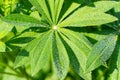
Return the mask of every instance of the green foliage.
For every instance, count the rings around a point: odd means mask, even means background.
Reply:
[[[2,16],[0,22],[0,55],[1,53],[0,62],[0,73],[3,73],[0,77],[1,80],[8,80],[74,80],[72,79],[81,80],[114,80],[112,79],[119,80],[120,78],[120,71],[119,73],[120,67],[119,40],[120,28],[119,30],[120,24],[120,1],[114,1],[88,0],[90,1],[82,0],[26,0],[25,2],[21,0],[17,1],[11,0],[14,5],[10,6],[12,10],[3,9],[4,5],[1,4],[6,2],[10,3],[9,0],[0,0],[0,4],[2,6],[0,11]],[[101,71],[102,77],[99,79]],[[98,73],[98,75],[92,74],[94,73]],[[30,4],[26,6],[25,3]],[[27,7],[22,7],[22,5]],[[102,70],[101,66],[104,68]],[[19,12],[16,11],[19,10]]]

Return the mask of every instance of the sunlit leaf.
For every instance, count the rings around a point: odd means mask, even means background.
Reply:
[[[60,80],[64,80],[65,76],[66,77],[69,67],[69,60],[66,49],[65,48],[65,47],[62,42],[60,38],[57,33],[58,32],[55,32],[53,38],[52,42],[53,41],[52,49],[53,55],[52,53],[53,62],[57,70]]]
[[[82,13],[78,11],[77,11],[74,13],[69,17],[59,24],[60,27],[67,27],[68,26],[73,27],[77,27],[92,26],[101,25],[107,23],[112,22],[117,20],[118,19],[108,14],[97,12],[91,12],[87,13],[81,12],[83,13],[85,14],[80,14]]]
[[[108,78],[107,80],[114,80],[112,79],[119,80],[120,78],[120,37],[118,37],[117,40],[115,49],[110,59],[109,64],[108,75],[107,79]]]
[[[41,69],[43,68],[49,59],[52,52],[52,44],[51,46],[52,42],[52,38],[53,32],[48,32],[48,33],[41,37],[38,42],[35,46],[36,47],[32,48],[29,52],[30,52],[30,60],[31,64],[30,62],[31,66],[31,74],[34,75]],[[32,47],[34,46],[29,46]]]
[[[72,0],[69,0],[65,1],[65,2],[63,6],[61,14],[62,14],[62,15],[59,21],[58,20],[59,23],[72,12],[80,6],[80,4],[70,1]],[[69,4],[68,5],[68,3],[69,3]]]
[[[89,54],[91,50],[91,45],[89,41],[82,35],[79,35],[79,32],[78,34],[72,31],[64,29],[61,30],[64,35],[62,35],[63,38],[66,44],[66,49],[67,49],[70,60],[70,63],[72,67],[75,71],[77,73],[83,78],[87,80],[91,80],[91,74],[90,73],[86,74],[84,74],[85,68],[87,57]]]
[[[31,17],[27,15],[15,14],[11,14],[7,16],[2,18],[2,20],[6,22],[11,24],[21,26],[19,25],[23,26],[36,27],[46,27],[45,23],[43,26],[43,23],[39,20],[35,18]]]
[[[118,19],[108,14],[103,13],[114,7],[116,3],[115,1],[97,1],[99,2],[95,2],[93,8],[92,6],[90,7],[86,6],[78,9],[70,15],[68,16],[70,17],[68,17],[59,24],[60,27],[64,27],[69,26],[77,27],[90,26],[94,26],[103,24],[115,21]],[[112,4],[108,6],[107,5],[103,5],[105,4]]]
[[[51,17],[50,19],[50,15],[47,4],[46,5],[46,0],[28,0],[32,3],[30,4],[33,4],[33,7],[34,5],[36,9],[41,13],[42,13],[42,15],[46,17],[47,20],[48,18],[48,21],[52,22]]]

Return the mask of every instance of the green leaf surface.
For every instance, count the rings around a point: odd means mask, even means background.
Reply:
[[[120,1],[118,2],[117,3],[114,9],[115,9],[115,12],[120,12]]]
[[[5,52],[6,47],[5,43],[0,41],[0,52]]]
[[[108,74],[108,78],[107,76],[108,79],[106,80],[114,80],[112,79],[119,80],[120,78],[120,37],[118,37],[117,40],[115,49],[109,61],[109,65]]]
[[[2,80],[26,80],[26,78],[24,77],[21,76],[23,75],[15,73],[14,71],[7,67],[8,68],[5,68],[4,72],[0,71],[0,72],[2,76]],[[2,74],[2,73],[6,73],[7,74]]]
[[[41,37],[35,46],[36,47],[30,46],[34,48],[30,50],[30,54],[31,66],[31,71],[32,75],[35,75],[39,70],[43,68],[49,59],[51,54],[52,54],[52,44],[51,46],[52,42],[52,38],[53,32],[51,32],[51,31],[47,33]]]
[[[27,15],[15,14],[11,14],[7,16],[2,18],[2,20],[8,23],[15,25],[23,26],[36,27],[47,27],[44,25],[43,24],[40,20],[38,20],[35,18],[31,17]]]
[[[112,34],[110,33],[115,31],[112,29],[107,29],[99,31],[97,30],[87,33],[88,32],[84,32],[83,34],[92,40],[99,41],[103,39],[109,35],[110,34]]]
[[[60,79],[60,80],[64,80],[65,76],[66,77],[69,67],[69,60],[66,49],[65,48],[65,47],[61,41],[61,40],[57,32],[55,32],[53,38],[52,42],[53,40],[52,47],[52,51],[53,55],[52,53],[53,62],[57,70],[58,75]]]
[[[47,3],[46,5],[46,0],[28,0],[32,3],[30,4],[34,4],[32,5],[35,6],[36,9],[45,17],[46,17],[46,21],[48,18],[48,21],[52,22],[48,8]]]
[[[37,19],[37,20],[41,20],[41,18],[38,11],[35,11],[31,13],[30,16]]]
[[[50,31],[46,33],[43,33],[45,34],[39,36],[39,37],[35,39],[27,45],[23,49],[19,54],[16,59],[14,64],[15,66],[15,68],[23,65],[31,64],[31,74],[34,75],[39,72],[39,70],[43,68],[47,62],[50,56],[51,52],[51,48],[50,48],[52,43],[51,36],[52,36],[52,32]]]
[[[75,71],[77,73],[83,78],[87,80],[91,80],[91,74],[90,73],[86,74],[84,74],[86,62],[87,61],[87,57],[89,54],[91,50],[91,45],[89,41],[82,35],[79,35],[79,33],[76,33],[72,31],[64,29],[61,29],[61,30],[64,35],[62,35],[62,37],[64,40],[67,46],[66,49],[67,47],[68,54],[70,59],[70,63],[72,67]]]
[[[115,47],[116,41],[116,35],[111,35],[102,40],[96,43],[93,47],[93,49],[90,55],[87,60],[86,68],[86,72],[89,72],[95,69],[101,65],[105,65],[106,62],[105,61],[109,59]]]
[[[93,11],[105,12],[111,9],[116,6],[117,2],[115,1],[96,1],[98,2],[94,2],[93,7]],[[107,5],[106,6],[106,4],[107,4]],[[92,5],[91,4],[91,6],[92,6]]]
[[[14,63],[14,67],[16,68],[30,63],[30,57],[29,59],[30,53],[29,53],[33,48],[34,47],[35,47],[38,43],[42,35],[40,35],[40,36],[29,43],[24,47],[23,48],[18,54]]]
[[[2,39],[4,37],[12,30],[13,26],[4,22],[0,20],[0,39]]]
[[[107,36],[109,35],[104,35],[93,33],[85,33],[83,34],[90,38],[95,40],[99,41],[103,39]]]
[[[115,68],[112,72],[112,74],[111,72],[107,78],[107,80],[119,80],[120,78],[119,70]]]
[[[62,9],[62,12],[60,12],[64,14],[62,16],[58,23],[61,23],[59,22],[64,21],[62,20],[66,17],[77,8],[81,5],[70,0],[66,0],[66,3],[65,1],[64,5]],[[68,5],[68,3],[69,3],[69,4]]]
[[[82,13],[82,12],[86,13],[93,12],[103,12],[103,13],[108,11],[109,10],[113,8],[117,5],[117,2],[115,1],[99,1],[95,2],[92,4],[82,7],[81,7],[77,10]],[[106,6],[106,4],[107,4],[107,5]]]
[[[56,19],[56,24],[58,21],[58,19],[63,5],[64,1],[65,0],[56,0],[55,3],[56,9],[55,7],[56,17],[55,15]]]
[[[55,0],[47,0],[48,3],[50,8],[52,21],[55,23]],[[57,0],[57,1],[58,1],[59,0]]]
[[[85,14],[80,14],[82,13],[78,11],[77,11],[74,13],[69,17],[59,24],[58,26],[63,27],[67,27],[68,26],[73,27],[77,27],[92,26],[101,25],[107,23],[112,22],[117,20],[117,18],[112,16],[108,14],[96,12],[91,12],[87,13],[81,12],[83,13]]]
[[[112,8],[116,5],[117,2],[113,1],[97,1],[99,2],[95,2],[93,5],[89,6],[86,6],[78,9],[70,15],[68,16],[70,17],[68,17],[59,24],[60,27],[72,26],[75,27],[73,26],[77,27],[90,26],[94,26],[103,24],[115,21],[118,19],[108,14],[103,13],[105,12]],[[109,5],[104,5],[107,4]]]
[[[120,41],[119,40],[117,45],[118,46],[119,46],[118,59],[117,62],[118,74],[118,80],[120,79],[120,47],[119,43],[120,45]],[[119,35],[119,37],[120,37],[120,36]],[[118,41],[119,39],[120,40],[119,38]]]

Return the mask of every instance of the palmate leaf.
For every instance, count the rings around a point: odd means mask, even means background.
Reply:
[[[2,20],[8,23],[15,25],[24,26],[37,27],[44,27],[48,26],[46,25],[39,20],[35,18],[31,17],[27,15],[15,14],[11,14],[7,16],[2,18]]]
[[[61,80],[63,80],[66,76],[68,71],[69,65],[69,60],[71,65],[76,72],[85,79],[90,80],[91,74],[89,73],[85,75],[84,73],[87,57],[90,54],[88,54],[91,50],[91,45],[89,41],[82,35],[78,35],[78,34],[70,30],[62,29],[59,30],[67,36],[65,36],[59,32],[54,31],[54,34],[53,31],[52,31],[45,33],[38,38],[29,43],[19,54],[16,59],[15,66],[18,67],[22,65],[29,64],[27,63],[31,64],[31,72],[33,75],[37,73],[40,69],[42,69],[50,55],[52,55],[52,60],[55,65],[56,68],[59,76]],[[70,52],[69,48],[66,47],[66,43],[73,51],[73,52],[74,53]],[[70,39],[70,40],[67,38],[68,36]],[[73,56],[74,55],[76,56]],[[68,57],[69,55],[69,58]],[[74,59],[75,58],[77,59]]]
[[[96,43],[93,47],[93,49],[87,60],[86,68],[86,72],[89,72],[95,69],[101,65],[105,65],[106,66],[105,62],[106,64],[106,59],[107,61],[110,57],[115,47],[116,41],[116,35],[111,35],[102,40]]]
[[[91,45],[89,41],[82,35],[79,35],[79,33],[76,33],[70,30],[64,29],[63,29],[60,31],[64,34],[61,34],[62,37],[64,41],[64,44],[67,44],[65,45],[69,56],[70,62],[70,63],[72,67],[75,71],[77,73],[83,78],[87,80],[91,80],[91,74],[90,73],[86,74],[84,74],[85,68],[87,57],[89,54],[91,50]]]
[[[110,22],[117,20],[117,18],[105,13],[107,11],[113,7],[116,3],[117,2],[111,1],[102,1],[94,3],[95,7],[86,6],[82,8],[78,6],[82,5],[74,1],[70,0],[70,5],[67,6],[69,0],[65,4],[66,0],[29,0],[36,8],[42,15],[43,20],[47,20],[50,25],[48,25],[52,28],[48,31],[42,34],[37,38],[32,41],[26,46],[24,47],[17,57],[15,63],[15,67],[20,67],[18,66],[30,64],[31,66],[31,74],[34,75],[38,73],[45,65],[51,56],[52,56],[52,60],[58,72],[58,74],[61,80],[62,80],[66,77],[70,63],[71,66],[75,71],[77,73],[83,78],[87,80],[91,80],[91,71],[100,65],[99,60],[104,60],[106,61],[108,59],[112,52],[114,48],[115,41],[115,37],[111,37],[102,41],[101,41],[94,47],[98,47],[99,44],[102,45],[102,48],[105,48],[104,53],[103,53],[102,52],[100,57],[98,54],[94,52],[93,51],[90,55],[92,45],[90,43],[83,35],[79,35],[79,33],[66,29],[60,27],[73,26],[77,27],[88,26],[92,26],[104,24]],[[3,20],[9,23],[21,24],[22,25],[34,27],[35,26],[42,27],[46,27],[47,25],[44,23],[35,18],[24,15],[13,14],[3,18]],[[96,65],[97,62],[91,64],[96,57],[98,57],[98,64]],[[104,49],[98,48],[100,50],[96,50],[100,52]],[[112,4],[107,6],[106,7],[105,3]],[[65,6],[66,6],[68,7],[64,10]],[[109,48],[112,50],[108,51],[108,49]],[[111,52],[108,55],[107,52]],[[104,54],[105,55],[105,59],[104,58],[103,54]],[[94,56],[93,54],[97,54],[97,55]],[[53,25],[58,25],[54,27]],[[86,72],[86,68],[87,70],[87,75]],[[91,54],[92,56],[90,59]],[[102,9],[101,7],[102,4]],[[109,39],[112,38],[111,40]],[[111,41],[112,43],[109,42]],[[102,59],[101,58],[102,55]]]
[[[71,26],[75,27],[73,26],[77,27],[90,26],[94,26],[103,24],[115,21],[118,19],[108,14],[104,13],[105,12],[115,6],[116,2],[112,1],[108,2],[110,1],[105,1],[101,2],[102,1],[94,3],[95,5],[95,7],[90,7],[86,6],[77,10],[62,22],[58,25],[61,27]],[[104,2],[107,4],[107,3],[110,4],[110,3],[113,5],[109,6],[103,6],[105,5],[101,3],[105,3]],[[102,5],[102,9],[101,7]]]

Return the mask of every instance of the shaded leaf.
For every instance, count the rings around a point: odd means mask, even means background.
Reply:
[[[120,37],[118,37],[115,49],[109,61],[109,65],[108,74],[107,73],[108,77],[107,75],[107,80],[114,80],[112,79],[119,80],[120,78]]]
[[[116,41],[116,36],[115,35],[111,35],[102,40],[96,43],[93,47],[93,49],[90,55],[87,60],[86,68],[86,72],[89,72],[95,69],[101,65],[105,65],[106,62],[105,61],[109,59],[115,47]]]

